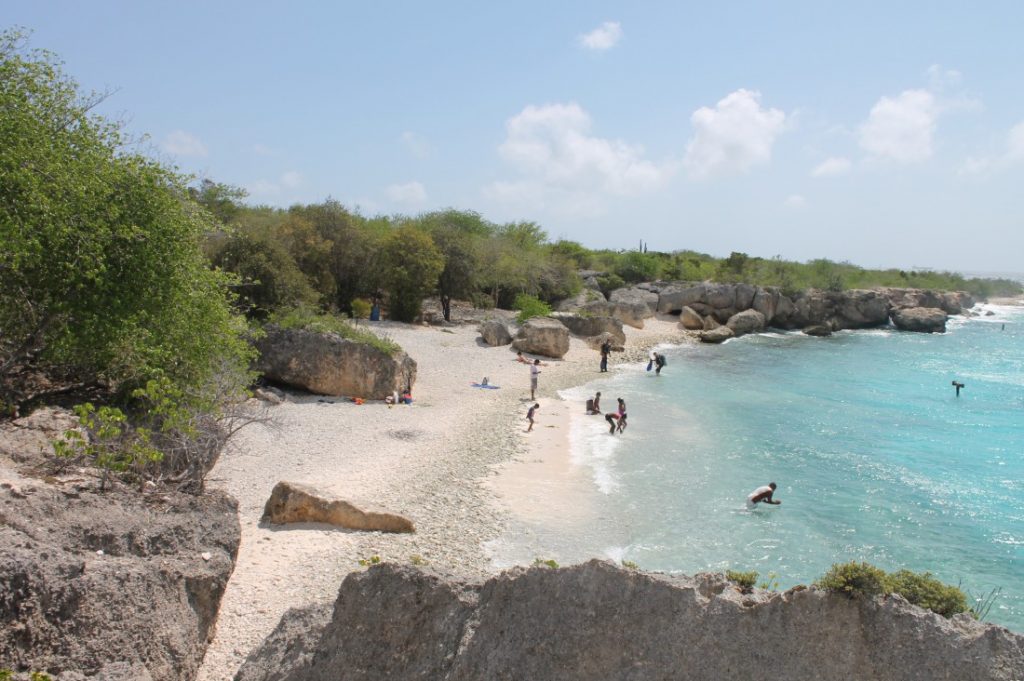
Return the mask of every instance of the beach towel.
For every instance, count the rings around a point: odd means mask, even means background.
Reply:
[[[495,385],[476,383],[469,384],[473,387],[484,389],[498,389],[501,387]]]

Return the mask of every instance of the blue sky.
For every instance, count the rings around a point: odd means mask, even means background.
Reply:
[[[493,221],[534,220],[550,233],[595,247],[631,248],[641,239],[657,250],[693,249],[721,256],[735,250],[799,260],[824,257],[870,266],[927,267],[973,271],[1024,271],[1024,80],[1024,2],[820,2],[639,3],[319,2],[35,2],[5,3],[1,25],[29,28],[33,46],[57,52],[85,89],[116,89],[100,112],[123,121],[131,134],[148,135],[150,152],[190,173],[247,188],[251,202],[285,206],[333,197],[368,214],[415,213],[449,206],[477,211]]]

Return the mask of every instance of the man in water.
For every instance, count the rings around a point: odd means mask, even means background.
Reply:
[[[770,482],[768,485],[759,487],[749,494],[747,498],[747,504],[748,508],[754,508],[759,503],[763,503],[775,505],[780,505],[782,501],[773,500],[773,494],[777,487],[776,482]]]
[[[656,368],[655,371],[658,376],[662,370],[667,363],[665,358],[663,354],[658,353],[654,353],[654,363]]]

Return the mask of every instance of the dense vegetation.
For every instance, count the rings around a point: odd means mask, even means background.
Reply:
[[[888,573],[870,564],[861,562],[850,562],[842,564],[835,564],[814,584],[818,587],[842,593],[851,597],[858,595],[878,595],[899,594],[911,603],[948,617],[964,612],[979,614],[968,606],[966,594],[960,588],[942,583],[927,572],[917,573],[907,570]]]
[[[494,224],[475,212],[450,209],[411,216],[365,217],[332,200],[284,209],[245,206],[241,190],[207,181],[192,191],[196,199],[224,221],[224,230],[209,240],[207,248],[214,263],[241,276],[238,290],[246,313],[258,320],[283,307],[314,303],[323,309],[352,314],[353,301],[364,298],[388,306],[391,318],[408,321],[417,316],[421,297],[437,296],[446,319],[453,299],[471,300],[476,306],[521,309],[515,301],[525,295],[549,304],[579,292],[582,284],[578,270],[592,270],[605,293],[627,284],[656,280],[745,282],[765,286],[779,286],[786,294],[808,288],[835,290],[881,286],[966,290],[980,297],[1021,293],[1021,285],[1009,280],[969,279],[950,272],[865,269],[851,264],[819,259],[805,263],[755,257],[736,252],[722,259],[691,251],[660,252],[592,250],[569,240],[550,241],[541,227],[529,222]]]
[[[27,49],[21,33],[0,32],[0,244],[0,398],[6,412],[43,391],[79,386],[101,386],[109,400],[130,408],[134,404],[161,420],[142,429],[129,427],[119,407],[82,411],[101,440],[122,442],[123,455],[82,443],[68,443],[68,457],[88,456],[109,469],[124,470],[146,460],[157,465],[169,452],[178,468],[173,474],[189,477],[217,453],[224,434],[221,408],[235,399],[248,382],[251,351],[244,337],[244,320],[232,311],[231,275],[210,266],[201,246],[217,222],[190,197],[186,180],[168,168],[129,149],[116,126],[90,112],[102,95],[83,95],[50,53]]]

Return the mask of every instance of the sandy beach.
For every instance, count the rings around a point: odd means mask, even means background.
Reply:
[[[290,393],[287,402],[270,408],[273,424],[246,428],[211,473],[209,487],[227,491],[238,499],[243,537],[237,563],[223,600],[217,630],[199,675],[200,681],[230,680],[247,655],[265,638],[288,608],[333,600],[343,578],[373,556],[389,562],[424,562],[455,573],[489,573],[497,569],[486,545],[497,537],[515,516],[540,518],[579,493],[591,484],[569,462],[568,432],[570,411],[584,406],[560,401],[556,391],[612,374],[598,374],[599,354],[576,337],[562,360],[545,360],[539,382],[539,416],[533,433],[526,434],[530,368],[517,362],[509,346],[491,348],[480,342],[475,325],[444,327],[382,323],[372,328],[393,338],[419,364],[413,405],[357,404],[342,399]],[[282,480],[309,484],[363,507],[403,514],[417,525],[414,535],[344,531],[317,525],[260,526],[263,507],[275,483]],[[626,327],[626,352],[613,355],[611,364],[642,360],[648,347],[665,342],[685,342],[686,336],[675,322],[650,319],[642,330]],[[496,391],[471,387],[486,376]],[[530,482],[539,478],[554,482],[543,488]]]

